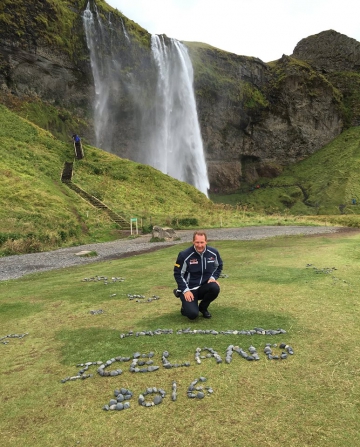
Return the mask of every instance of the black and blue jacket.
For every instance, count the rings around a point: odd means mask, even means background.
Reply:
[[[194,246],[193,246],[179,253],[174,268],[174,277],[178,286],[178,290],[182,292],[182,293],[199,288],[203,284],[207,283],[210,278],[217,280],[221,273],[223,267],[223,263],[219,253],[214,247],[206,246],[204,252],[200,253],[197,252]]]

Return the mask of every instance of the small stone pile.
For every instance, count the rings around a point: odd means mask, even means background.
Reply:
[[[200,329],[191,329],[190,327],[185,329],[179,329],[177,332],[178,335],[185,334],[198,334],[205,335],[203,334],[214,335],[273,335],[286,334],[286,331],[283,329],[271,329],[255,328],[251,330],[234,330],[218,331],[211,329],[204,330]]]
[[[161,404],[166,395],[166,393],[163,389],[154,387],[150,388],[152,387],[146,389],[143,393],[139,395],[138,400],[139,405],[146,407],[152,407],[152,406]],[[153,395],[151,394],[155,394],[155,396],[152,401],[148,401],[146,400],[146,396]]]
[[[137,373],[153,372],[159,369],[159,366],[153,365],[153,360],[150,359],[154,356],[154,352],[151,352],[147,354],[141,354],[138,352],[134,354],[133,355],[133,359],[129,369],[130,372]],[[147,358],[149,358],[149,360],[143,360]]]
[[[103,313],[104,311],[101,309],[97,309],[99,310],[90,310],[89,313],[93,315],[98,315]]]
[[[156,295],[152,295],[152,297],[145,299],[147,298],[143,295],[137,294],[129,294],[127,295],[130,301],[131,300],[135,300],[135,302],[142,303],[146,303],[158,300],[160,299],[160,297]]]
[[[119,390],[120,389],[115,389],[114,391],[114,395],[115,399],[110,399],[109,404],[104,405],[103,410],[107,411],[112,410],[120,411],[126,409],[130,408],[130,402],[127,402],[132,398],[133,394],[129,389],[122,388]]]
[[[128,333],[124,333],[120,334],[120,337],[121,339],[126,337],[135,336],[137,337],[142,336],[152,336],[168,334],[173,334],[173,330],[171,329],[157,329],[153,331],[149,330],[150,331],[136,331],[138,332],[129,331]]]
[[[291,346],[284,343],[281,343],[279,346],[280,349],[286,349],[279,355],[274,355],[272,349],[270,348],[275,347],[277,347],[277,344],[270,345],[272,344],[268,343],[267,343],[264,349],[264,352],[269,360],[274,360],[285,359],[290,355],[294,355],[294,352],[292,347]]]
[[[227,364],[231,363],[232,359],[233,353],[234,352],[238,353],[241,357],[249,361],[258,360],[260,360],[260,358],[255,347],[251,346],[248,348],[249,354],[244,351],[241,347],[232,345],[229,345],[226,351],[226,356],[225,361]]]
[[[6,339],[15,338],[21,339],[27,335],[28,335],[28,333],[24,333],[22,334],[10,334],[0,337],[0,342],[5,345],[7,345],[9,342],[10,341]]]
[[[177,399],[177,386],[176,381],[173,381],[172,386],[172,401],[176,401]]]
[[[101,281],[105,284],[118,282],[122,282],[125,281],[125,278],[119,277],[111,277],[110,281],[107,276],[93,276],[95,277],[86,278],[82,279],[82,282],[97,282]]]
[[[207,391],[207,395],[211,395],[213,393],[213,389],[212,388],[208,386],[204,387],[202,385],[196,386],[199,382],[205,383],[208,380],[204,377],[199,377],[201,378],[196,379],[192,382],[188,388],[187,393],[188,398],[194,398],[203,399],[205,396],[205,391]]]
[[[195,360],[197,364],[201,364],[201,359],[204,359],[214,357],[217,363],[222,363],[222,359],[218,353],[214,350],[211,348],[205,347],[202,349],[198,347],[195,351]],[[204,355],[201,355],[202,350],[203,351],[208,351],[208,354]]]
[[[164,351],[162,355],[162,362],[165,369],[168,369],[182,367],[188,367],[190,366],[190,362],[184,362],[180,364],[177,363],[173,364],[168,361],[169,353],[168,351]]]
[[[81,368],[76,376],[67,377],[61,380],[61,383],[65,383],[68,381],[73,381],[81,379],[82,380],[92,377],[93,377],[93,374],[85,374],[85,373],[89,368],[90,366],[95,365],[100,365],[102,364],[101,360],[96,362],[90,362],[82,363],[75,366],[80,367],[82,367]]]

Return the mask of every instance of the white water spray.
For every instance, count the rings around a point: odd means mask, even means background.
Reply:
[[[98,48],[101,44],[101,34],[99,37],[97,34],[93,15],[90,9],[90,3],[89,1],[83,15],[83,22],[86,36],[87,44],[90,54],[90,60],[94,81],[95,92],[94,109],[94,126],[96,142],[96,146],[102,148],[106,149],[103,144],[102,139],[107,124],[109,120],[109,114],[107,106],[110,92],[110,82],[105,80],[108,76],[108,72],[105,61],[101,56],[101,52]],[[102,35],[102,28],[100,19],[98,18],[99,25]]]
[[[123,32],[127,41],[130,43],[130,39],[125,27],[124,23],[122,18],[120,16],[120,19],[122,27]]]
[[[152,36],[152,53],[157,71],[157,84],[151,89],[144,90],[142,84],[135,79],[132,73],[127,73],[121,77],[121,62],[119,54],[112,50],[112,35],[106,40],[108,34],[95,5],[92,14],[89,1],[83,15],[83,21],[94,81],[95,92],[94,107],[94,125],[96,146],[110,152],[116,152],[113,140],[114,132],[119,123],[116,117],[119,108],[120,98],[124,91],[131,95],[140,113],[134,116],[139,121],[134,126],[142,129],[141,143],[138,147],[134,145],[129,157],[139,162],[148,164],[177,179],[191,184],[206,195],[209,187],[206,165],[193,88],[193,72],[192,65],[185,46],[173,39],[166,40],[161,36]],[[121,18],[122,29],[126,42],[130,40]],[[144,98],[148,98],[147,107],[144,107]],[[110,29],[113,26],[109,16]]]
[[[178,41],[170,39],[167,46],[163,36],[153,35],[151,45],[153,54],[158,70],[158,78],[155,111],[155,127],[151,133],[149,149],[146,153],[147,163],[177,179],[191,184],[206,195],[209,185],[201,135],[193,87],[193,68],[185,46]]]

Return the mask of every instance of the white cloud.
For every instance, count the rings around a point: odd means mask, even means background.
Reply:
[[[203,42],[234,53],[249,56],[254,56],[266,61],[278,59],[284,54],[292,54],[294,48],[301,39],[328,29],[332,29],[360,41],[360,0],[344,0],[340,2],[333,0],[107,0],[108,4],[118,9],[130,19],[136,22],[152,34],[165,34],[178,40],[197,41]]]

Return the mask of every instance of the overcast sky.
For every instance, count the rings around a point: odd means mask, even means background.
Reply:
[[[199,41],[236,54],[257,57],[267,62],[280,58],[283,54],[291,55],[296,45],[301,39],[326,30],[332,29],[360,41],[360,0],[106,0],[108,4],[120,11],[127,17],[140,25],[152,34],[164,34],[182,41]]]

